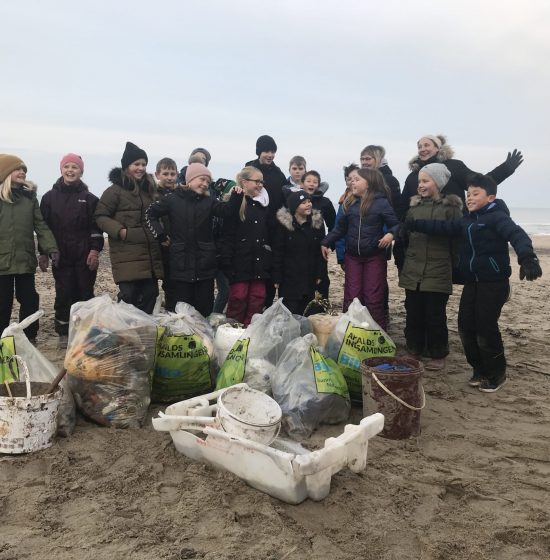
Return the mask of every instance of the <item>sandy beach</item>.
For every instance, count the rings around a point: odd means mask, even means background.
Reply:
[[[458,337],[456,321],[460,287],[451,297],[448,309],[451,352],[445,372],[427,372],[423,380],[428,402],[421,419],[421,436],[400,442],[376,437],[369,448],[367,470],[357,475],[346,469],[333,477],[331,494],[322,502],[307,501],[297,506],[288,505],[251,488],[232,475],[192,461],[175,451],[169,435],[154,431],[149,420],[143,429],[118,430],[99,427],[79,416],[73,436],[57,440],[51,448],[28,456],[0,456],[0,560],[42,559],[47,560],[167,559],[250,560],[255,559],[408,560],[547,560],[550,556],[550,364],[547,352],[550,333],[550,236],[533,238],[545,275],[536,282],[520,282],[513,257],[512,296],[502,312],[501,324],[508,360],[509,383],[496,394],[484,394],[466,384],[470,374]],[[38,338],[38,348],[59,366],[63,360],[53,328],[53,281],[50,273],[36,275],[44,315]],[[389,333],[403,351],[404,293],[398,286],[394,263],[390,265],[391,321]],[[116,294],[106,253],[102,255],[96,293]],[[342,305],[343,272],[332,262],[331,291],[334,304]],[[331,426],[314,433],[313,443],[321,446],[325,437],[340,433],[343,426]],[[361,409],[352,412],[354,423],[361,419]],[[160,409],[151,407],[150,417]]]

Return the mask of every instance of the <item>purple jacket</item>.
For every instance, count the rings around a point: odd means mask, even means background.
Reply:
[[[85,264],[90,250],[102,251],[104,243],[103,234],[96,224],[94,214],[98,201],[97,197],[88,191],[88,187],[82,181],[76,186],[68,186],[64,184],[63,179],[59,178],[51,190],[44,194],[41,200],[40,209],[47,224],[53,233],[60,251],[60,266],[67,265]]]

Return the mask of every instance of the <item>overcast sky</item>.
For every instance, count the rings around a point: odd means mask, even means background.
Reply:
[[[169,155],[182,167],[193,147],[203,146],[211,151],[213,175],[233,178],[245,162],[255,157],[255,139],[262,134],[272,134],[279,147],[275,161],[286,173],[290,157],[299,154],[331,184],[328,194],[335,201],[344,189],[342,165],[358,160],[361,148],[370,143],[383,144],[395,176],[403,183],[420,135],[445,133],[457,156],[475,171],[488,171],[503,161],[509,149],[521,148],[526,161],[498,192],[513,207],[550,207],[550,3],[546,0],[378,1],[196,0],[1,1],[0,54],[3,82],[0,92],[0,152],[18,154],[29,166],[28,178],[38,183],[40,194],[48,190],[59,175],[59,160],[69,151],[81,154],[85,162],[84,180],[98,196],[108,186],[107,173],[119,163],[127,139],[148,151],[150,172],[159,158]]]

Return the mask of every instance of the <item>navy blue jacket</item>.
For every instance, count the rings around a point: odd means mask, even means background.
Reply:
[[[500,200],[496,200],[483,208],[464,217],[459,220],[448,221],[436,220],[415,220],[411,227],[415,231],[435,235],[462,236],[464,242],[462,248],[458,267],[463,279],[466,283],[477,282],[491,282],[504,280],[510,277],[511,271],[508,243],[511,243],[517,255],[519,264],[527,257],[535,256],[531,240],[524,230],[511,219],[505,203]]]
[[[323,246],[331,246],[339,239],[346,236],[346,253],[357,256],[370,256],[380,253],[385,253],[385,249],[379,249],[378,242],[388,231],[395,235],[399,223],[394,211],[387,198],[380,193],[376,193],[372,204],[365,216],[360,216],[360,199],[358,199],[343,213],[334,229],[322,241]]]

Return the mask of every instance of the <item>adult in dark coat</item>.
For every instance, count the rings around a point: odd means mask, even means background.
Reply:
[[[70,309],[73,304],[79,301],[86,301],[94,297],[94,289],[99,261],[99,254],[104,244],[103,234],[95,222],[94,215],[99,199],[88,190],[87,185],[80,180],[85,168],[81,156],[71,153],[64,156],[60,163],[61,176],[52,187],[41,199],[40,208],[45,221],[54,235],[60,252],[59,264],[52,269],[55,282],[55,331],[62,337],[68,335]],[[39,258],[47,263],[47,254],[45,254]]]
[[[278,287],[279,297],[282,297],[285,305],[292,313],[303,315],[307,305],[314,297],[315,291],[326,274],[326,263],[321,253],[321,242],[325,235],[325,230],[322,216],[320,211],[311,209],[310,194],[297,192],[290,195],[287,202],[290,208],[282,208],[276,213],[278,221],[273,249],[274,253],[274,259],[272,279]],[[296,210],[300,204],[304,204],[304,209],[309,210],[309,214],[305,217],[296,216]]]
[[[426,165],[432,163],[443,163],[451,173],[451,178],[442,191],[442,195],[454,194],[458,196],[464,204],[465,200],[464,192],[467,188],[468,176],[473,173],[462,161],[453,158],[454,152],[452,148],[447,142],[445,136],[441,135],[436,136],[426,135],[419,139],[417,144],[418,154],[409,163],[411,172],[406,179],[399,204],[397,209],[398,217],[403,220],[409,207],[411,197],[417,194],[418,182],[418,172]],[[515,150],[509,153],[505,161],[488,173],[498,185],[511,175],[524,160],[520,151]]]
[[[154,178],[146,173],[147,153],[131,142],[127,142],[121,161],[122,167],[112,169],[108,177],[112,184],[101,196],[96,209],[95,218],[100,229],[108,234],[113,277],[119,288],[118,298],[148,313],[152,314],[158,293],[158,279],[163,279],[163,268],[160,248],[148,227],[145,218],[145,212],[157,196]]]
[[[287,181],[285,176],[279,167],[275,165],[273,161],[277,150],[277,146],[273,138],[267,135],[262,135],[257,139],[256,146],[256,151],[257,159],[247,162],[246,167],[251,166],[260,170],[263,176],[264,186],[267,191],[269,197],[268,214],[268,222],[270,231],[274,231],[276,223],[276,213],[284,204],[283,186],[286,186]],[[275,289],[272,282],[267,282],[266,287],[265,307],[271,306],[275,295]]]

